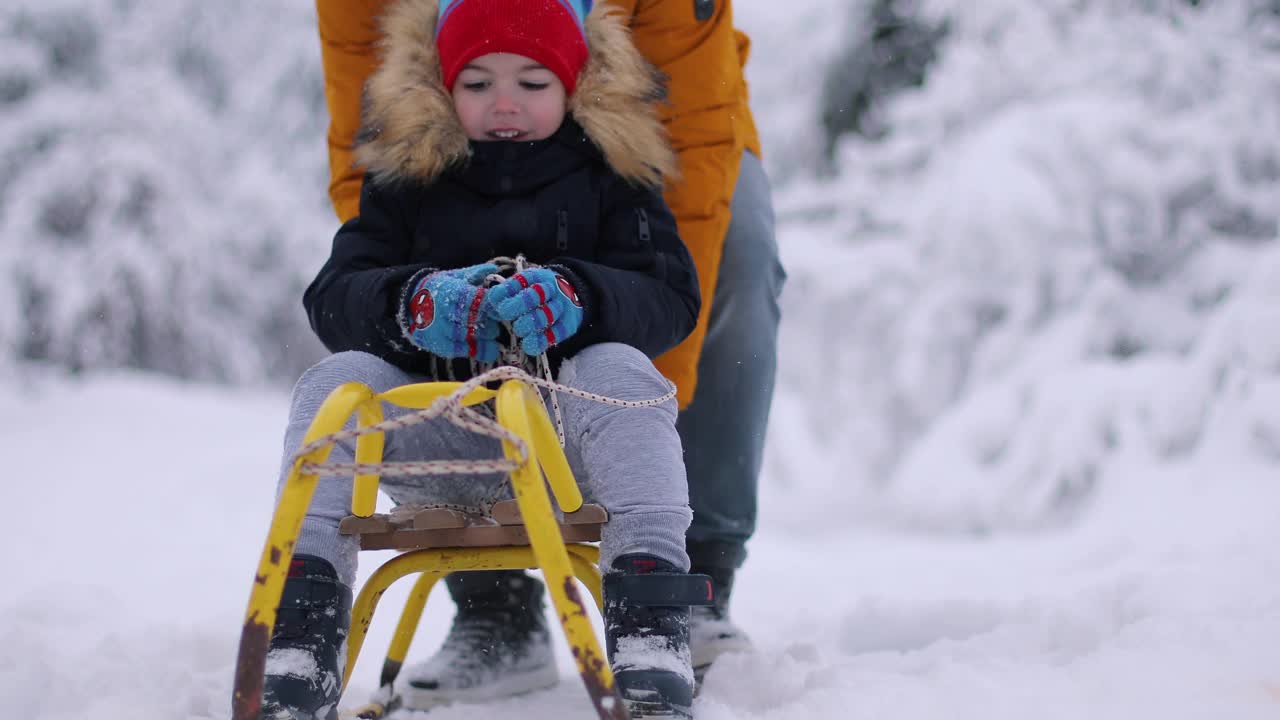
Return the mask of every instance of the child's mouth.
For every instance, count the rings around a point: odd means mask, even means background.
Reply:
[[[491,137],[498,140],[515,140],[526,134],[522,131],[514,129],[498,129],[489,131],[487,134]]]

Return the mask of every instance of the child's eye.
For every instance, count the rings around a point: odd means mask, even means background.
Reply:
[[[544,89],[549,86],[549,82],[520,81],[520,86],[526,90],[536,91]]]
[[[477,92],[485,90],[489,85],[489,81],[472,81],[472,82],[463,82],[463,89],[470,91]]]

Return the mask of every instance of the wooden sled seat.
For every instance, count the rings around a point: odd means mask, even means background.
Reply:
[[[348,516],[339,523],[340,534],[359,536],[361,550],[408,550],[429,548],[527,546],[529,539],[516,500],[506,500],[495,504],[488,515],[473,514],[450,508],[401,505],[388,514],[375,514],[368,517]],[[584,504],[578,511],[564,514],[559,526],[565,543],[598,542],[608,515],[602,505]]]

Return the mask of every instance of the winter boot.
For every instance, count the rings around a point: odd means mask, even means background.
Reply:
[[[266,661],[261,720],[336,720],[344,667],[352,597],[351,589],[340,582],[333,566],[327,560],[307,555],[294,555],[285,583]]]
[[[690,606],[711,604],[711,578],[681,572],[668,562],[649,555],[629,554],[616,559],[603,582],[605,604],[604,613],[607,651],[616,684],[632,718],[671,718],[690,719],[694,692],[694,680],[689,644]]]
[[[699,685],[713,662],[723,654],[749,651],[752,647],[749,637],[729,619],[729,606],[735,570],[729,567],[695,566],[692,571],[711,577],[714,600],[712,605],[692,607],[690,630],[690,645],[695,676]]]
[[[402,691],[403,705],[409,709],[420,710],[456,702],[480,702],[517,695],[552,686],[559,681],[544,611],[544,584],[520,571],[471,571],[451,574],[445,581],[458,608],[451,628],[440,650],[426,661],[407,670],[407,685]]]

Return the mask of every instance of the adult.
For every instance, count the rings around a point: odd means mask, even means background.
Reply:
[[[693,662],[702,671],[721,653],[750,647],[746,636],[728,617],[734,574],[746,558],[746,543],[755,529],[758,476],[775,375],[778,299],[785,276],[778,257],[769,184],[764,171],[744,74],[749,38],[733,28],[731,0],[607,0],[628,18],[634,44],[667,78],[667,101],[660,114],[679,158],[680,178],[669,180],[664,194],[697,267],[703,303],[696,330],[683,343],[657,360],[657,367],[678,386],[679,422],[694,518],[686,539],[693,572],[712,576],[717,604],[695,610],[691,626]],[[438,701],[501,696],[531,689],[512,678],[546,676],[537,672],[552,661],[539,584],[518,571],[451,575],[447,584],[459,610],[443,648],[429,661],[406,672],[418,698],[436,695]],[[365,81],[379,64],[378,20],[392,0],[316,0],[329,114],[330,196],[339,219],[344,222],[357,215],[363,171],[354,161]]]

